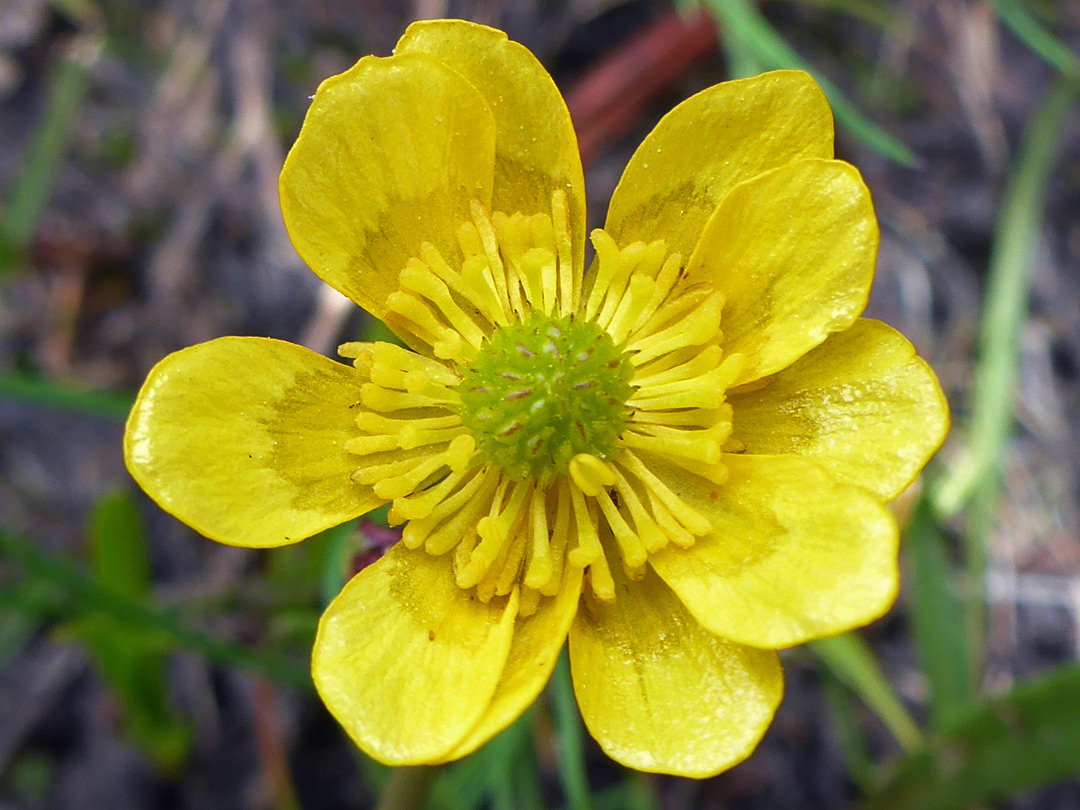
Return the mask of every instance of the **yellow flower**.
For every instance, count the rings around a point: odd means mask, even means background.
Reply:
[[[586,725],[609,755],[633,768],[701,777],[748,757],[770,722],[783,690],[776,650],[862,625],[887,611],[897,591],[897,529],[885,505],[910,483],[946,435],[948,409],[933,374],[904,338],[883,323],[862,319],[879,238],[869,194],[855,168],[834,159],[831,111],[813,80],[801,72],[779,72],[710,87],[666,115],[634,155],[612,199],[605,228],[591,233],[596,259],[586,274],[583,172],[568,111],[549,75],[529,52],[497,31],[455,20],[411,25],[391,58],[368,58],[321,85],[281,175],[285,221],[297,251],[320,277],[386,323],[415,352],[385,343],[344,345],[347,366],[288,343],[258,338],[223,338],[169,355],[150,373],[129,421],[124,449],[131,474],[162,507],[215,541],[258,548],[292,543],[390,502],[390,522],[404,525],[402,542],[350,581],[322,618],[313,656],[313,678],[326,705],[362,749],[388,764],[436,763],[467,755],[519,716],[540,693],[568,636],[575,690]]]

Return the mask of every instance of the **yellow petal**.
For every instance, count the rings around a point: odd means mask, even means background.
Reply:
[[[151,370],[128,420],[124,441],[126,463],[134,479],[161,507],[206,536],[229,545],[269,547],[295,542],[369,511],[383,502],[368,489],[349,481],[357,460],[343,450],[344,441],[356,432],[353,406],[359,402],[362,379],[355,368],[328,359],[299,346],[265,338],[226,337],[170,354]]]
[[[405,54],[388,58],[365,57],[347,72],[325,80],[317,91],[298,138],[285,162],[280,181],[281,204],[287,229],[298,253],[320,278],[378,317],[384,316],[387,296],[398,289],[398,277],[408,259],[418,255],[422,241],[431,242],[447,256],[459,256],[455,232],[470,219],[470,201],[490,202],[493,173],[495,130],[491,113],[479,92],[466,80],[434,58],[420,54]]]
[[[382,560],[358,573],[328,607],[321,620],[312,655],[312,673],[318,691],[326,706],[360,748],[382,763],[398,766],[440,761],[469,732],[489,704],[510,650],[518,595],[484,604],[454,583],[451,555],[434,557],[421,550],[409,550],[399,543]]]
[[[751,753],[769,725],[783,692],[782,674],[776,653],[733,644],[705,631],[652,570],[640,581],[630,583],[617,565],[612,567],[618,593],[614,602],[604,603],[586,595],[570,631],[570,660],[575,691],[585,724],[609,757],[637,770],[703,778],[736,765]]]
[[[583,173],[576,135],[565,103],[552,78],[532,53],[500,30],[459,20],[437,20],[412,23],[398,43],[395,53],[423,53],[435,57],[469,80],[483,95],[494,117],[496,130],[495,177],[491,208],[508,214],[550,212],[553,192],[560,189],[567,192],[575,270],[582,273],[585,237],[585,194]]]
[[[872,281],[878,243],[878,227],[868,191],[855,167],[839,161],[809,160],[796,162],[759,176],[733,189],[709,220],[687,268],[688,281],[712,281],[725,297],[722,321],[725,354],[742,353],[745,363],[737,384],[752,381],[785,367],[833,333],[848,328],[864,309]]]
[[[688,549],[669,548],[649,557],[655,569],[706,628],[733,641],[758,647],[776,649],[843,632],[878,618],[892,605],[898,589],[898,532],[891,513],[868,490],[836,482],[814,462],[793,456],[740,456],[728,454],[723,459],[731,474],[722,486],[673,468],[656,470],[670,487],[712,522],[713,531]]]
[[[949,424],[948,406],[935,375],[904,337],[882,322],[860,319],[848,330],[835,334],[789,367],[771,376],[763,388],[728,396],[733,409],[734,438],[746,446],[746,453],[768,455],[795,454],[813,458],[838,480],[863,486],[889,501],[906,488],[945,439]]]
[[[491,703],[478,722],[446,759],[453,760],[470,754],[516,720],[536,699],[549,679],[567,635],[576,610],[581,589],[582,569],[571,565],[565,572],[559,594],[552,598],[542,598],[536,613],[523,619],[519,617],[515,625],[513,642],[500,680]]]
[[[634,153],[612,198],[605,229],[621,246],[636,241],[666,240],[669,248],[687,258],[695,247],[706,222],[720,201],[736,184],[765,171],[805,158],[831,158],[833,154],[833,119],[828,103],[814,81],[801,71],[778,71],[751,78],[718,84],[695,95],[669,112]]]

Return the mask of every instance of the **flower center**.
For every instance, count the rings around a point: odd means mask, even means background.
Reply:
[[[533,311],[524,321],[516,321],[495,330],[463,372],[463,380],[457,390],[461,398],[460,418],[475,440],[478,448],[511,479],[519,481],[531,476],[548,485],[558,474],[567,475],[571,459],[582,452],[607,460],[615,455],[617,441],[626,426],[633,368],[627,356],[616,347],[610,335],[594,321]]]

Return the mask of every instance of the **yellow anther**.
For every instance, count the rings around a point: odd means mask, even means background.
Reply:
[[[606,490],[601,490],[597,497],[597,501],[606,519],[608,525],[618,545],[623,559],[630,568],[636,568],[644,564],[647,558],[646,549],[640,538],[631,528],[617,508]]]
[[[487,260],[490,273],[493,279],[500,302],[505,308],[509,308],[510,304],[508,294],[506,274],[499,252],[498,240],[493,226],[483,206],[478,201],[474,200],[470,204],[470,210],[475,227],[480,240],[481,249]]]
[[[567,559],[571,564],[581,568],[588,566],[598,558],[604,556],[597,531],[595,502],[587,503],[580,489],[570,486],[571,501],[573,508],[578,545],[568,552]]]
[[[344,449],[349,453],[356,455],[366,455],[398,449],[399,445],[397,435],[373,435],[350,438],[344,444]]]
[[[455,472],[463,472],[475,452],[476,447],[474,438],[467,434],[461,434],[452,440],[446,452],[446,464]]]
[[[655,282],[649,277],[636,275],[631,278],[626,291],[610,322],[606,327],[616,345],[621,344],[628,336],[631,324],[635,321],[648,300],[652,295]]]
[[[616,596],[614,582],[606,559],[602,553],[598,558],[591,563],[588,569],[589,582],[596,597],[602,601],[609,602],[615,601]]]
[[[628,429],[623,435],[623,440],[627,446],[648,451],[677,459],[681,458],[707,465],[715,465],[719,463],[721,456],[720,444],[716,441],[710,441],[697,435],[702,432],[679,432],[686,434],[661,437],[643,434],[634,429]]]
[[[632,380],[632,384],[643,393],[656,386],[701,375],[715,369],[721,362],[723,354],[719,346],[715,345],[710,345],[703,348],[694,347],[686,351],[694,352],[682,362],[661,371],[646,371],[646,367],[639,367]]]
[[[593,318],[599,309],[605,295],[612,276],[618,271],[621,261],[618,247],[613,238],[602,229],[596,229],[591,232],[590,237],[596,253],[596,269],[591,290],[586,303],[586,318]]]
[[[446,465],[445,453],[441,453],[418,463],[411,469],[397,476],[385,478],[374,483],[372,488],[376,495],[387,500],[393,500],[412,493],[428,479]]]
[[[580,295],[580,282],[573,268],[572,251],[568,205],[565,191],[560,189],[554,192],[552,198],[552,214],[553,234],[559,266],[559,310],[561,315],[567,315],[576,309]]]
[[[603,304],[597,318],[598,322],[605,324],[609,323],[623,296],[630,279],[639,263],[645,255],[648,249],[644,243],[636,242],[622,249],[620,253],[620,265],[609,282]]]
[[[595,456],[585,453],[581,453],[572,458],[569,464],[569,470],[571,478],[581,491],[590,496],[597,496],[603,488],[615,484],[615,475],[606,462]]]
[[[671,292],[680,275],[682,260],[681,254],[676,252],[666,258],[656,278],[652,297],[632,325],[631,334],[635,333],[643,327],[656,312]]]
[[[418,260],[413,259],[400,274],[399,280],[402,287],[431,301],[451,325],[475,348],[479,347],[484,338],[484,333],[455,302],[447,285]]]
[[[681,320],[658,332],[640,337],[626,347],[628,351],[637,352],[631,358],[631,364],[639,366],[654,358],[678,348],[704,344],[715,336],[719,329],[724,298],[719,292],[714,292]]]
[[[531,588],[540,589],[546,584],[553,574],[553,564],[550,553],[546,501],[546,490],[538,486],[534,490],[530,505],[530,521],[531,537],[529,561],[524,580],[524,584]]]
[[[463,479],[465,472],[452,472],[444,479],[421,493],[416,493],[406,497],[396,498],[392,506],[403,520],[417,520],[429,516],[436,505],[442,501]]]

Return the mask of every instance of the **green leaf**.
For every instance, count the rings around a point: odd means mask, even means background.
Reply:
[[[0,372],[0,398],[8,399],[73,413],[119,420],[126,420],[134,401],[134,397],[114,392],[89,390],[17,372]]]
[[[1002,464],[1014,425],[1014,392],[1018,381],[1022,327],[1028,315],[1036,240],[1043,224],[1046,190],[1067,118],[1080,94],[1080,79],[1060,78],[1048,91],[1027,126],[1015,163],[1008,176],[991,252],[971,397],[971,414],[967,424],[965,453],[931,491],[935,507],[942,518],[951,517],[967,506],[967,531],[963,536],[967,579],[974,584],[967,602],[966,631],[974,662],[981,658],[985,645],[985,603],[978,587],[985,579],[987,535],[999,500]]]
[[[1014,688],[1006,697],[966,709],[923,749],[903,759],[878,792],[861,805],[861,810],[958,810],[1009,797],[1016,793],[1074,777],[1080,768],[1080,667],[1075,665]]]
[[[133,629],[147,632],[151,638],[159,638],[173,647],[183,647],[221,665],[264,675],[279,684],[309,694],[314,690],[308,668],[279,655],[254,649],[235,641],[224,639],[196,630],[176,612],[164,610],[141,601],[121,596],[103,587],[68,562],[39,551],[36,544],[0,528],[0,553],[20,564],[29,576],[54,586],[66,595],[65,608],[78,616],[103,614]]]
[[[162,636],[155,631],[131,626],[106,615],[88,615],[69,625],[69,631],[83,640],[92,651],[106,681],[124,710],[127,728],[136,744],[140,745],[163,770],[175,771],[189,755],[192,733],[170,703]],[[103,590],[134,602],[145,602],[150,596],[150,567],[148,543],[137,504],[128,493],[118,492],[101,498],[94,511],[90,528],[91,569],[95,581]]]
[[[1007,180],[989,261],[987,286],[979,334],[979,351],[974,374],[971,413],[967,427],[967,453],[933,489],[934,504],[939,513],[947,518],[959,513],[978,488],[997,485],[1003,454],[1014,423],[1014,390],[1020,358],[1020,333],[1028,312],[1036,241],[1043,224],[1047,184],[1053,167],[1063,126],[1080,93],[1080,81],[1060,78],[1050,89],[1029,122],[1016,160]]]
[[[917,506],[905,536],[907,577],[911,598],[910,609],[914,641],[930,687],[930,711],[932,728],[942,728],[952,715],[972,702],[970,653],[962,608],[952,589],[952,574],[942,534],[936,522],[928,501],[925,496]]]
[[[854,632],[813,642],[809,646],[815,655],[825,664],[835,677],[859,695],[877,715],[905,750],[911,750],[921,743],[921,735],[917,726],[887,680],[871,650],[861,636]]]
[[[567,799],[567,810],[593,810],[584,751],[584,726],[576,704],[571,677],[568,652],[564,646],[548,689],[553,708],[558,736],[558,766],[561,783]]]
[[[73,37],[51,75],[47,102],[26,153],[20,162],[21,169],[0,216],[0,279],[13,268],[16,259],[29,244],[51,195],[63,160],[74,133],[74,126],[85,100],[88,83],[88,68],[97,58],[103,43],[97,34],[84,33]]]
[[[1080,78],[1080,57],[1070,49],[1068,45],[1056,38],[1035,19],[1020,0],[991,0],[991,4],[1001,19],[1021,41],[1061,72],[1074,78]]]

